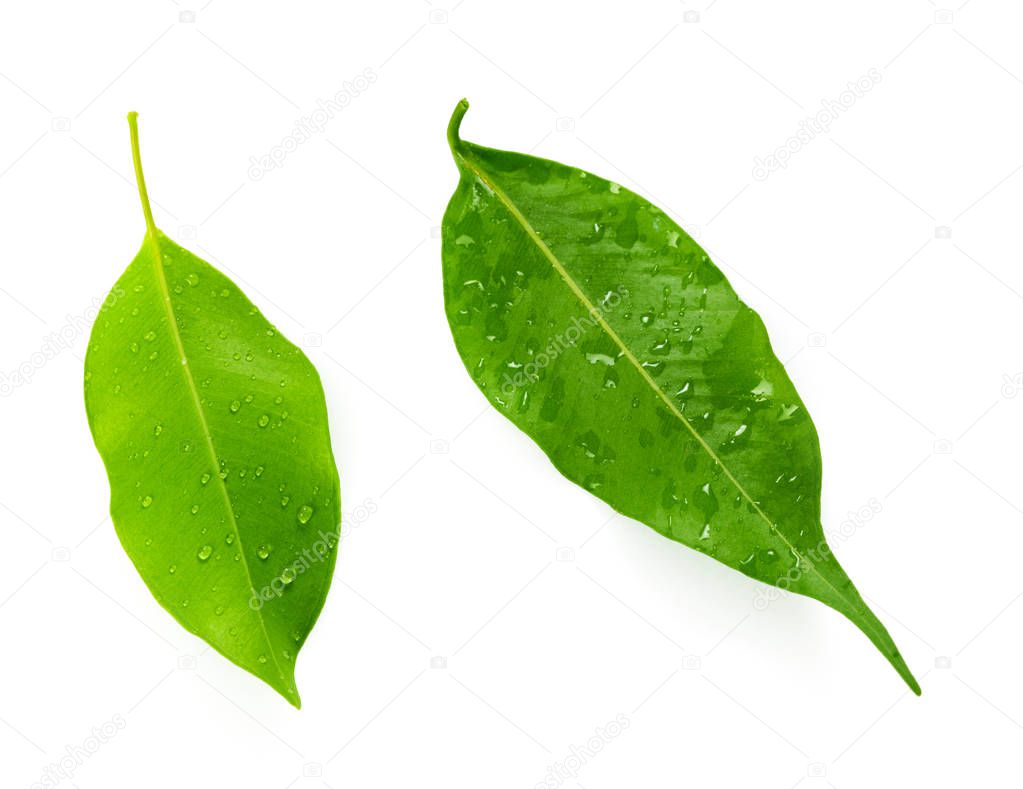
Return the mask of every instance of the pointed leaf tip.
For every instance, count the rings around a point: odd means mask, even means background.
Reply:
[[[922,695],[922,689],[912,672],[899,651],[896,648],[893,654],[885,654],[890,663],[911,691],[918,697]],[[891,643],[890,636],[885,632],[885,633]],[[894,649],[894,644],[892,641],[892,646]]]
[[[919,697],[922,696],[922,689],[918,682],[908,667],[908,665],[904,665],[904,671],[899,671],[900,675],[915,695]]]

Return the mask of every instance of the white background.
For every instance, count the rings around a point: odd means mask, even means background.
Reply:
[[[26,786],[115,714],[126,724],[60,784],[77,787],[534,787],[556,762],[576,767],[565,787],[682,786],[856,787],[989,785],[1018,769],[1023,701],[1019,664],[1023,602],[1019,437],[1023,429],[1020,204],[1023,197],[1023,9],[1008,0],[970,0],[946,12],[932,2],[671,2],[393,2],[98,2],[4,3],[0,37],[0,373],[29,364],[34,375],[0,400],[0,525],[0,768],[4,787]],[[851,512],[874,505],[881,511],[831,542],[850,575],[889,628],[925,689],[917,700],[856,628],[817,602],[788,595],[757,611],[759,584],[619,516],[553,471],[539,449],[489,407],[461,367],[444,320],[437,227],[457,177],[443,135],[452,107],[464,94],[472,103],[462,134],[487,145],[537,153],[614,178],[651,198],[699,238],[766,324],[822,435],[825,527],[834,535]],[[234,278],[292,340],[302,343],[324,377],[346,513],[376,507],[344,543],[328,603],[298,662],[301,712],[186,633],[152,600],[118,543],[107,515],[108,485],[86,425],[81,393],[84,314],[109,288],[140,246],[144,227],[131,174],[126,110],[140,111],[143,153],[158,225]],[[368,67],[378,81],[260,181],[249,178],[250,157],[265,155],[317,106]],[[802,122],[874,67],[882,79],[763,182],[752,177],[754,161],[786,143]],[[629,725],[580,765],[570,756],[619,713]],[[31,362],[50,334],[64,332],[71,345],[40,367]]]

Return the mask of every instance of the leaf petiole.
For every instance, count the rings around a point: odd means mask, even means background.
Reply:
[[[137,119],[139,114],[135,111],[130,111],[127,116],[130,132],[133,163],[139,194],[146,223],[148,235],[155,238],[157,231],[152,213],[141,162]]]
[[[447,137],[449,146],[453,152],[457,151],[461,144],[459,133],[460,124],[469,107],[469,103],[467,99],[463,98],[456,106],[448,125],[447,132]]]

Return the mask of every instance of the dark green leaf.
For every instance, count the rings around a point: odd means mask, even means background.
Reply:
[[[581,170],[530,156],[486,148],[460,140],[459,127],[468,105],[464,100],[455,110],[447,135],[461,178],[443,221],[443,265],[446,311],[457,349],[475,382],[496,408],[538,443],[560,472],[622,513],[755,579],[818,599],[845,615],[868,636],[916,693],[920,689],[886,630],[865,604],[827,546],[820,519],[821,457],[814,425],[771,345],[762,321],[738,296],[700,247],[664,212],[625,188]]]
[[[299,349],[282,336],[228,277],[167,238],[154,225],[141,169],[135,113],[129,114],[132,148],[147,227],[141,250],[114,286],[92,330],[85,366],[85,399],[90,427],[111,483],[111,516],[123,546],[156,599],[181,623],[239,666],[261,678],[297,707],[300,702],[294,679],[295,660],[322,607],[332,575],[340,524],[339,480],[330,445],[324,396],[316,370]]]

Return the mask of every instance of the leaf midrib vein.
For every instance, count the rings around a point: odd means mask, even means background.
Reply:
[[[454,156],[463,162],[482,183],[493,192],[557,272],[588,313],[593,316],[601,327],[671,412],[686,428],[768,526],[771,531],[796,555],[809,566],[817,577],[855,610],[860,608],[825,577],[811,560],[800,551],[786,538],[700,434],[695,429],[643,366],[617,333],[607,322],[602,313],[586,295],[518,207],[505,192],[461,151],[455,149]],[[873,629],[873,623],[867,618],[869,625]]]
[[[220,491],[237,541],[242,563],[251,592],[256,592],[242,538],[225,482],[219,475],[219,462],[212,436],[191,371],[181,336],[174,316],[171,297],[162,263],[162,254],[159,241],[153,231],[147,231],[147,238],[151,243],[156,277],[161,293],[170,333],[175,343],[181,368],[195,408],[211,461],[213,476]],[[279,662],[261,610],[257,610],[256,614],[271,657],[282,681],[287,682],[287,676],[283,671]]]

